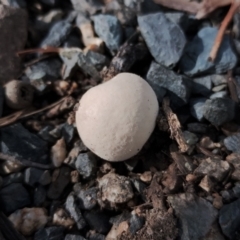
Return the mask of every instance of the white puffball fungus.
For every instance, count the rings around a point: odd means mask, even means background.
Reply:
[[[139,76],[131,73],[120,73],[109,81],[94,87],[87,91],[82,97],[80,101],[79,107],[76,113],[76,125],[80,136],[85,145],[94,153],[103,159],[114,162],[128,159],[137,154],[142,148],[150,136],[154,129],[159,108],[157,98],[153,90],[147,82]]]
[[[7,105],[11,108],[14,109],[22,109],[31,105],[33,98],[34,92],[34,88],[29,83],[20,81],[18,80],[13,80],[5,84],[4,89],[5,100]]]

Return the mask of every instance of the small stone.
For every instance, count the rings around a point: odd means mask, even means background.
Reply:
[[[76,201],[75,197],[72,192],[67,198],[65,205],[66,210],[68,211],[70,215],[74,220],[76,223],[77,227],[80,231],[82,229],[86,226],[86,222],[85,219],[84,219]]]
[[[44,140],[50,143],[54,143],[56,140],[56,138],[51,135],[50,136],[50,131],[54,129],[55,128],[51,125],[47,125],[47,126],[43,128],[38,132],[38,136],[42,138]]]
[[[82,1],[76,0],[71,0],[72,5],[75,10],[80,12],[89,13],[90,15],[94,14],[102,9],[104,6],[102,2],[103,1],[95,0],[80,0]]]
[[[1,152],[4,154],[10,155],[10,156],[14,157],[20,161],[22,160],[26,160],[34,162],[36,162],[44,164],[48,163],[47,156],[47,144],[35,134],[31,133],[26,129],[19,123],[18,124],[14,124],[10,126],[2,128],[0,131],[1,135]]]
[[[9,216],[9,219],[13,224],[16,230],[17,230],[25,236],[28,236],[32,234],[36,231],[43,227],[47,224],[48,220],[48,218],[46,209],[42,208],[25,208],[16,211]]]
[[[213,74],[215,75],[211,75],[211,79],[214,86],[217,86],[223,84],[227,84],[227,79],[225,75],[221,75]]]
[[[224,73],[229,70],[234,68],[237,62],[237,57],[232,47],[230,42],[230,38],[228,35],[224,35],[224,37],[218,53],[217,57],[214,62],[209,61],[207,60],[218,31],[218,29],[213,27],[203,27],[198,33],[190,43],[186,46],[184,54],[180,62],[180,68],[186,75],[191,76],[210,73],[216,74]]]
[[[226,190],[221,191],[221,195],[224,201],[227,202],[232,201],[230,200],[235,200],[236,198],[240,198],[240,182],[236,182],[234,187],[232,189]]]
[[[187,144],[191,146],[191,145],[195,145],[198,141],[199,140],[197,136],[195,136],[197,135],[193,133],[188,131],[183,131],[183,136]]]
[[[232,173],[231,177],[233,180],[240,181],[240,163],[239,158],[240,160],[240,154],[236,153],[234,153],[232,154],[228,156],[227,156],[226,160],[234,166],[234,169]]]
[[[34,196],[33,198],[34,206],[39,207],[43,205],[46,199],[47,193],[46,188],[40,185],[36,187],[34,191]]]
[[[198,133],[203,134],[207,132],[208,128],[209,127],[205,124],[196,122],[197,123],[191,123],[187,124],[187,127],[188,131],[195,133]]]
[[[27,168],[24,172],[24,182],[28,185],[33,186],[37,184],[38,183],[40,183],[40,181],[44,181],[43,177],[42,177],[44,174],[45,170],[40,169],[31,167],[29,168]],[[50,183],[49,181],[48,183]]]
[[[227,91],[222,91],[214,93],[209,96],[210,99],[223,98],[227,98],[229,94],[228,93]]]
[[[147,74],[147,80],[150,85],[154,85],[168,90],[168,93],[174,105],[179,106],[179,107],[184,105],[188,103],[188,100],[190,96],[190,81],[182,75],[178,75],[172,71],[168,69],[153,61]],[[165,95],[164,91],[163,93],[163,97]]]
[[[209,176],[206,175],[201,181],[199,185],[201,188],[207,192],[210,192],[212,190],[213,184],[213,183],[209,177]]]
[[[64,138],[66,143],[68,144],[73,140],[75,132],[75,128],[74,126],[67,123],[65,123],[62,125],[61,132],[61,133]]]
[[[211,76],[208,76],[204,77],[194,78],[192,82],[192,90],[191,88],[192,94],[199,94],[206,97],[210,95],[211,93],[212,85]]]
[[[69,234],[67,234],[64,239],[65,240],[87,240],[85,238],[79,235]]]
[[[88,153],[81,153],[79,154],[75,163],[75,166],[77,170],[83,179],[87,179],[94,175],[96,171],[96,160],[95,156],[91,153],[90,152]]]
[[[111,224],[109,222],[110,217],[105,214],[102,212],[94,212],[90,211],[92,212],[86,212],[84,213],[84,217],[86,220],[91,229],[92,229],[100,233],[106,233],[110,230],[111,226]]]
[[[240,143],[240,133],[236,133],[236,134],[231,135],[225,138],[224,140],[224,144],[226,148],[230,151],[238,153],[240,153],[240,147],[239,149]]]
[[[64,229],[63,227],[53,226],[51,227],[43,228],[37,231],[34,236],[34,240],[63,240],[64,238]]]
[[[219,92],[224,90],[228,87],[227,86],[226,84],[221,84],[223,85],[219,85],[212,88],[212,91],[215,92]]]
[[[198,167],[195,169],[194,174],[201,176],[206,175],[214,179],[219,182],[221,182],[230,170],[230,166],[228,162],[226,161],[215,159],[208,158],[203,160],[202,160]]]
[[[205,103],[207,99],[205,98],[195,98],[190,100],[190,111],[193,117],[195,117],[197,120],[202,121],[204,120],[204,109]]]
[[[16,8],[25,8],[27,5],[25,0],[1,0],[1,3],[4,5]]]
[[[156,13],[148,14],[138,16],[138,22],[141,33],[147,45],[150,52],[154,58],[156,62],[167,67],[174,67],[181,57],[186,44],[186,38],[183,32],[180,27],[176,24],[172,22],[165,16],[163,12]]]
[[[86,189],[82,188],[81,185],[77,184],[74,187],[74,191],[78,200],[79,200],[79,207],[82,209],[86,210],[90,210],[94,208],[97,204],[97,198],[98,188],[94,187]]]
[[[240,199],[237,199],[237,200],[229,204],[224,205],[221,209],[219,213],[219,223],[221,227],[223,234],[229,238],[230,239],[237,239],[234,237],[238,235],[236,234],[239,234],[240,216],[239,211],[240,213]]]
[[[63,11],[60,9],[53,9],[51,10],[45,14],[43,15],[38,16],[38,20],[43,22],[46,23],[51,23],[61,20],[64,15]]]
[[[56,22],[53,26],[52,26],[47,35],[43,40],[40,45],[42,48],[51,46],[52,47],[59,47],[64,41],[66,39],[72,28],[71,24],[64,20]]]
[[[71,170],[69,167],[65,166],[64,166],[59,169],[56,169],[53,174],[53,175],[55,178],[51,184],[48,190],[47,194],[48,198],[53,199],[57,199],[59,198],[70,181],[70,174]]]
[[[88,240],[105,240],[106,239],[104,235],[99,233],[95,233],[93,230],[90,236],[89,234]]]
[[[26,44],[27,37],[28,23],[28,15],[26,10],[19,8],[12,7],[1,5],[0,8],[0,30],[1,34],[0,39],[0,64],[1,68],[0,73],[0,81],[1,85],[9,81],[9,80],[16,79],[19,75],[22,69],[21,64],[21,59],[15,54],[19,51],[23,49]]]
[[[93,16],[92,19],[94,22],[94,27],[95,31],[100,38],[104,41],[106,45],[112,53],[115,53],[119,48],[122,43],[123,37],[123,33],[122,28],[119,21],[118,20],[115,16],[106,14],[100,14]]]
[[[56,225],[62,226],[68,229],[71,229],[75,223],[75,222],[64,209],[60,208],[56,210],[56,211],[53,215],[53,224]]]
[[[66,144],[64,138],[62,137],[52,146],[51,151],[51,158],[52,162],[55,167],[60,167],[65,159],[67,154]]]
[[[185,32],[189,26],[189,18],[187,14],[183,12],[169,12],[165,13],[165,15],[169,20],[177,25],[179,25]]]
[[[2,187],[5,187],[13,183],[22,183],[24,179],[24,176],[22,172],[18,172],[20,173],[14,173],[10,174],[5,177],[3,177],[2,182]]]
[[[87,50],[86,57],[91,64],[94,65],[97,70],[100,71],[104,68],[103,67],[107,66],[109,62],[105,55],[101,54],[97,52],[91,51],[89,50],[88,52]]]
[[[130,218],[129,221],[130,226],[129,231],[130,229],[131,234],[135,234],[136,232],[142,228],[145,222],[145,218],[137,215],[138,214],[132,213]]]
[[[213,223],[216,219],[218,213],[208,201],[195,195],[190,193],[184,194],[178,194],[168,197],[168,200],[170,203],[180,221],[180,239],[186,239],[197,240],[203,238],[209,231]]]
[[[120,203],[124,203],[128,201],[133,198],[134,195],[130,180],[127,177],[118,175],[114,173],[110,172],[102,177],[102,178],[98,180],[99,184],[99,188],[101,192],[102,200],[105,201],[110,201],[108,202],[113,203],[117,204]]]
[[[230,99],[224,98],[218,98],[214,99],[211,99],[206,101],[203,108],[204,116],[212,125],[219,126],[234,119],[235,115],[235,102]]]
[[[23,185],[19,183],[13,183],[5,187],[0,190],[0,207],[3,212],[7,214],[11,213],[17,210],[27,206],[31,204],[31,202],[29,194]]]
[[[152,179],[152,175],[151,171],[145,171],[144,173],[140,175],[140,179],[141,181],[146,183],[150,183]]]

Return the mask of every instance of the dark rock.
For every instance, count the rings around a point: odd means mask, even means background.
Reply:
[[[64,42],[63,47],[68,48],[76,47],[77,48],[82,48],[81,42],[79,41],[79,37],[72,34],[70,34]]]
[[[60,226],[53,226],[51,227],[43,228],[37,231],[34,236],[34,240],[63,240],[64,238],[64,228]]]
[[[190,111],[193,117],[194,117],[200,121],[203,121],[204,119],[204,106],[207,99],[205,98],[195,98],[190,100]]]
[[[1,85],[12,79],[16,79],[19,75],[21,71],[21,59],[15,54],[24,48],[26,43],[27,37],[27,25],[28,17],[27,12],[23,9],[10,7],[1,5],[0,8],[0,56],[0,81]]]
[[[240,154],[236,153],[235,153],[228,155],[226,159],[234,168],[234,169],[231,175],[231,178],[236,181],[240,181],[240,163],[239,158],[240,160]]]
[[[199,133],[203,134],[207,132],[208,128],[209,127],[205,124],[200,123],[196,122],[198,123],[191,123],[187,124],[187,127],[190,132]]]
[[[133,185],[137,191],[141,194],[143,194],[145,189],[147,188],[147,184],[146,184],[141,181],[137,179],[131,179],[131,180],[133,184]]]
[[[100,38],[104,41],[106,45],[112,53],[115,53],[119,48],[122,42],[123,38],[123,32],[120,23],[116,17],[112,15],[103,14],[99,14],[92,17],[92,19],[94,22],[94,27],[95,31]]]
[[[239,228],[240,224],[240,199],[239,199],[235,201],[222,207],[219,213],[219,223],[221,227],[223,234],[229,238],[230,239],[239,239],[235,237],[240,234]]]
[[[52,7],[56,5],[59,1],[60,0],[40,0],[40,2],[44,4]]]
[[[225,240],[225,239],[224,235],[223,235],[220,227],[218,223],[217,224],[217,220],[212,226],[210,230],[206,236],[202,239],[200,240],[216,240],[214,239],[221,240]]]
[[[41,41],[40,47],[44,47],[48,46],[55,47],[59,47],[66,39],[72,28],[71,24],[68,22],[64,20],[63,20],[54,24],[49,31],[47,35],[42,42]]]
[[[156,62],[163,65],[167,67],[171,67],[175,66],[180,59],[183,53],[184,47],[185,49],[186,39],[184,33],[178,25],[170,21],[161,11],[157,13],[149,14],[138,16],[138,21],[140,30],[143,37],[147,45],[150,52],[154,58]]]
[[[227,98],[229,95],[227,91],[222,91],[214,93],[209,96],[210,99],[223,98]]]
[[[240,153],[240,147],[239,149],[240,143],[240,133],[235,133],[237,134],[230,135],[230,136],[225,138],[224,140],[224,144],[228,150],[233,152]]]
[[[39,62],[30,66],[26,69],[25,73],[30,82],[39,92],[43,92],[47,87],[48,86],[47,81],[56,80],[60,78],[60,73],[62,65],[62,62],[57,58],[50,58],[52,59],[47,59]]]
[[[44,179],[46,175],[45,170],[40,169],[31,167],[29,168],[27,168],[24,173],[24,182],[28,185],[33,186],[41,182],[46,180]],[[47,183],[48,185],[51,181],[51,177],[49,172],[48,171]],[[47,184],[42,184],[45,185]]]
[[[82,209],[86,210],[90,210],[94,208],[97,204],[97,196],[98,188],[94,187],[86,189],[83,189],[79,184],[75,184],[74,188],[75,194],[77,198],[79,203],[79,207]]]
[[[195,169],[194,174],[201,176],[207,175],[208,176],[216,180],[217,181],[221,182],[230,170],[230,166],[228,162],[217,159],[214,159],[209,158],[202,160],[198,167]]]
[[[2,115],[3,110],[4,96],[4,88],[3,90],[2,86],[0,86],[0,118]]]
[[[34,196],[33,198],[34,206],[38,207],[42,206],[46,199],[47,193],[46,188],[40,185],[36,187],[34,191]]]
[[[84,217],[86,220],[91,229],[92,229],[99,233],[108,233],[111,227],[111,224],[109,222],[110,217],[105,214],[106,213],[100,212],[94,212],[90,211],[92,212],[86,212],[84,213]]]
[[[71,169],[68,167],[64,166],[59,169],[56,169],[54,173],[53,174],[55,177],[54,181],[51,184],[48,190],[47,194],[48,198],[52,199],[56,199],[59,198],[70,181],[70,177]]]
[[[64,239],[65,240],[87,240],[85,238],[79,235],[69,234],[67,234]]]
[[[5,187],[13,183],[22,183],[24,179],[24,176],[22,172],[18,172],[20,173],[14,173],[10,174],[3,178],[2,187]]]
[[[234,200],[238,198],[240,198],[240,182],[236,182],[234,187],[232,189],[226,190],[221,191],[221,195],[224,201],[227,202]]]
[[[234,119],[235,115],[235,102],[230,99],[224,98],[217,98],[215,99],[207,100],[205,103],[203,108],[204,116],[212,125],[219,126]]]
[[[196,134],[193,133],[189,131],[183,131],[183,136],[186,142],[189,146],[195,145],[198,141],[199,140]]]
[[[26,1],[24,0],[1,0],[1,3],[4,5],[16,8],[24,8],[28,5],[26,5]]]
[[[102,9],[104,6],[101,0],[80,0],[82,1],[76,0],[71,0],[73,7],[76,11],[87,13],[91,14],[90,15],[94,14],[98,11]]]
[[[129,229],[131,233],[131,234],[135,234],[136,232],[142,228],[145,222],[145,218],[143,217],[141,217],[136,214],[132,214],[130,219],[129,220],[130,227]]]
[[[190,76],[194,76],[199,74],[208,73],[225,73],[230,69],[234,68],[237,62],[237,57],[232,48],[230,41],[230,36],[224,35],[223,41],[218,52],[217,59],[213,62],[207,60],[218,31],[218,29],[213,27],[203,27],[198,33],[190,43],[186,47],[183,57],[181,58],[180,65],[181,70],[186,74]]]
[[[103,67],[107,66],[109,62],[105,55],[101,54],[97,52],[91,51],[89,50],[86,55],[86,57],[91,64],[94,65],[97,70],[100,71],[104,68]]]
[[[29,194],[23,185],[19,183],[13,183],[5,187],[0,190],[0,208],[4,213],[8,214],[13,212],[19,209],[27,206],[30,205],[31,202]]]
[[[47,125],[47,126],[43,128],[38,132],[38,136],[42,138],[44,140],[50,143],[55,143],[57,139],[50,134],[50,131],[54,129],[55,128],[51,125]]]
[[[83,153],[79,154],[75,163],[75,166],[77,170],[83,179],[85,179],[89,178],[95,174],[96,170],[96,159],[94,155],[90,152],[86,153]]]
[[[101,234],[97,233],[92,233],[88,238],[88,240],[105,240],[105,236]]]
[[[209,96],[211,93],[212,85],[211,76],[205,76],[207,77],[202,77],[193,79],[192,85],[192,89],[191,89],[193,94],[199,94],[203,96]]]
[[[141,11],[142,14],[146,14],[151,13],[158,12],[163,9],[162,8],[159,4],[157,4],[152,0],[145,0],[141,1],[141,7],[140,5]]]
[[[179,218],[180,224],[180,238],[186,240],[198,240],[202,238],[207,234],[211,227],[217,216],[217,211],[209,202],[202,198],[196,196],[190,193],[184,194],[178,194],[168,197],[169,202],[173,208],[177,217]]]
[[[65,205],[66,210],[68,211],[71,217],[75,220],[77,227],[80,231],[82,229],[86,226],[86,222],[85,219],[84,219],[76,201],[75,196],[71,193],[67,198]]]
[[[190,94],[190,81],[184,77],[185,76],[175,74],[174,72],[166,68],[155,62],[152,62],[147,74],[147,81],[148,81],[150,85],[158,86],[159,88],[163,88],[167,89],[170,97],[174,105],[178,106],[182,106],[186,104],[187,104]]]
[[[63,136],[66,143],[68,144],[73,140],[75,132],[75,127],[72,125],[67,124],[69,123],[64,123],[62,126],[61,130],[62,136]]]
[[[121,222],[129,220],[131,216],[132,216],[130,212],[126,211],[123,211],[122,213],[116,216],[110,218],[109,222],[113,225],[114,225],[118,226]]]
[[[42,140],[36,135],[32,133],[31,133],[26,129],[25,129],[20,123],[5,127],[0,130],[1,142],[1,152],[3,153],[14,157],[20,161],[23,160],[27,160],[31,161],[45,164],[48,163],[47,156],[47,146],[46,142]]]

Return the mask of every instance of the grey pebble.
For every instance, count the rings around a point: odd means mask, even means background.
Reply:
[[[66,39],[68,35],[69,35],[72,28],[71,24],[68,22],[64,20],[63,20],[55,23],[50,29],[47,35],[42,41],[40,45],[40,47],[45,47],[49,46],[54,47],[59,47]]]
[[[27,185],[34,186],[38,183],[43,184],[41,185],[46,185],[50,183],[51,181],[51,176],[49,171],[47,170],[40,169],[32,167],[25,169],[24,174],[24,181]]]
[[[183,72],[189,76],[194,76],[200,74],[204,74],[211,73],[215,74],[215,73],[219,74],[227,72],[229,70],[234,68],[237,63],[237,57],[230,43],[230,38],[228,35],[224,35],[223,41],[219,50],[217,57],[214,62],[215,63],[208,61],[209,54],[211,50],[213,42],[214,42],[218,29],[213,27],[206,27],[201,29],[191,42],[187,45],[183,56],[180,62],[180,68]]]
[[[206,101],[203,108],[204,116],[209,122],[214,125],[219,126],[234,119],[235,115],[235,106],[236,108],[235,101],[234,103],[231,99],[225,98],[218,98],[214,99],[211,99]]]
[[[87,240],[85,238],[79,235],[69,234],[67,234],[64,239],[65,240]]]
[[[212,85],[211,76],[206,76],[204,77],[194,78],[192,82],[192,88],[191,90],[192,94],[199,94],[203,96],[208,97],[211,93]]]
[[[223,84],[227,84],[227,79],[225,75],[221,75],[213,74],[212,76],[211,74],[211,79],[214,86],[217,86]]]
[[[76,199],[73,193],[71,193],[67,198],[66,202],[65,203],[65,207],[66,209],[69,213],[71,217],[75,220],[77,227],[80,231],[82,229],[86,226],[86,222],[83,217],[80,209],[77,204]]]
[[[145,218],[137,215],[138,214],[131,214],[131,216],[129,220],[130,227],[129,229],[131,233],[131,234],[135,234],[136,232],[142,228],[145,223]]]
[[[208,128],[209,127],[205,124],[196,122],[197,123],[191,123],[187,124],[187,127],[188,131],[196,133],[200,133],[202,134],[207,132]]]
[[[96,171],[96,157],[90,152],[86,153],[81,153],[79,154],[75,163],[75,166],[80,175],[83,179],[87,179],[94,175]]]
[[[25,0],[1,0],[1,3],[4,5],[17,8],[25,8],[27,5]]]
[[[20,173],[13,173],[8,175],[4,177],[3,176],[2,183],[2,187],[5,187],[13,183],[22,183],[24,179],[24,176],[22,172],[18,172]]]
[[[53,175],[57,176],[55,180],[50,184],[47,194],[48,198],[53,199],[58,199],[61,195],[66,187],[70,181],[70,176],[71,170],[69,167],[65,166],[62,167],[58,169],[55,169],[55,173],[53,173]]]
[[[91,51],[90,50],[86,53],[86,57],[91,64],[99,71],[101,71],[103,67],[108,65],[109,63],[109,61],[106,56],[97,52]]]
[[[106,14],[101,14],[91,17],[94,22],[94,27],[95,31],[100,38],[104,41],[106,45],[112,53],[114,53],[118,50],[122,43],[123,39],[123,33],[121,25],[119,21],[115,16]]]
[[[240,133],[236,133],[236,134],[231,135],[225,138],[223,142],[224,142],[225,147],[230,151],[238,153],[240,153],[240,147],[239,149],[240,143]]]
[[[205,98],[195,98],[190,100],[190,111],[193,117],[194,117],[200,121],[203,121],[204,119],[204,106],[207,99]]]
[[[0,208],[4,213],[9,214],[17,210],[30,205],[31,203],[30,196],[28,192],[24,186],[20,183],[13,183],[5,187],[0,190]]]
[[[165,13],[165,16],[172,22],[178,25],[185,31],[189,26],[189,18],[187,14],[183,12],[169,12]]]
[[[168,69],[153,61],[147,74],[147,81],[150,85],[154,85],[160,88],[158,89],[163,88],[167,90],[172,102],[174,105],[179,107],[184,105],[188,103],[188,100],[190,95],[191,87],[191,83],[188,79],[181,75],[178,75],[172,71]],[[164,96],[165,92],[162,92],[162,96]]]
[[[170,196],[167,198],[173,209],[176,215],[179,219],[180,229],[180,239],[198,240],[204,237],[209,231],[213,223],[217,217],[217,210],[206,200],[191,193],[179,194]]]
[[[47,154],[48,149],[47,146],[46,142],[44,141],[36,135],[30,132],[22,126],[23,125],[19,123],[9,126],[5,127],[0,130],[1,138],[1,153],[9,155],[15,157],[19,160],[22,161],[26,160],[39,163],[46,164],[48,163]]]
[[[215,92],[219,92],[224,90],[228,87],[227,86],[226,84],[223,84],[216,86],[212,88],[212,91]]]
[[[221,209],[219,213],[219,223],[221,227],[223,234],[229,238],[230,239],[236,239],[236,233],[240,234],[239,233],[240,217],[240,199],[237,199],[237,200],[229,204],[224,205]]]
[[[198,141],[199,140],[196,134],[193,133],[189,131],[183,131],[183,136],[187,144],[191,146],[191,145],[195,145]]]
[[[71,0],[71,2],[73,6],[73,8],[77,11],[85,13],[89,13],[90,15],[94,14],[98,11],[102,10],[102,9],[104,6],[102,2],[103,1],[97,0],[80,0],[82,1],[76,0]]]
[[[176,24],[170,21],[161,11],[157,13],[147,14],[138,16],[138,22],[141,33],[147,45],[150,52],[154,58],[156,62],[157,62],[167,67],[174,67],[181,57],[186,44],[186,39],[184,34],[181,28]]]
[[[210,99],[223,98],[227,98],[229,95],[227,91],[222,91],[214,93],[209,96]]]
[[[34,240],[63,240],[64,238],[64,227],[60,226],[51,226],[53,227],[42,228],[35,233],[34,236]]]

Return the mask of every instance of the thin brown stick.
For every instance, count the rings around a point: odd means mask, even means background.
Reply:
[[[43,164],[35,162],[34,162],[27,160],[21,160],[17,159],[14,157],[6,154],[0,153],[0,160],[12,162],[22,165],[24,167],[34,167],[42,169],[51,169],[54,167],[51,165]]]
[[[17,53],[18,56],[23,55],[34,53],[59,53],[60,49],[60,48],[51,47],[48,47],[44,48],[40,48],[30,49],[19,51]]]
[[[238,9],[240,5],[240,1],[238,0],[233,0],[233,1],[229,10],[227,14],[222,22],[219,30],[214,42],[214,44],[210,53],[208,60],[213,62],[216,59],[218,51],[221,45],[225,31],[227,27],[232,19],[234,15]]]
[[[227,77],[227,81],[230,94],[232,100],[236,102],[237,103],[239,103],[239,100],[237,92],[235,79],[233,78],[232,74],[232,70],[231,70],[229,71],[228,72]]]

